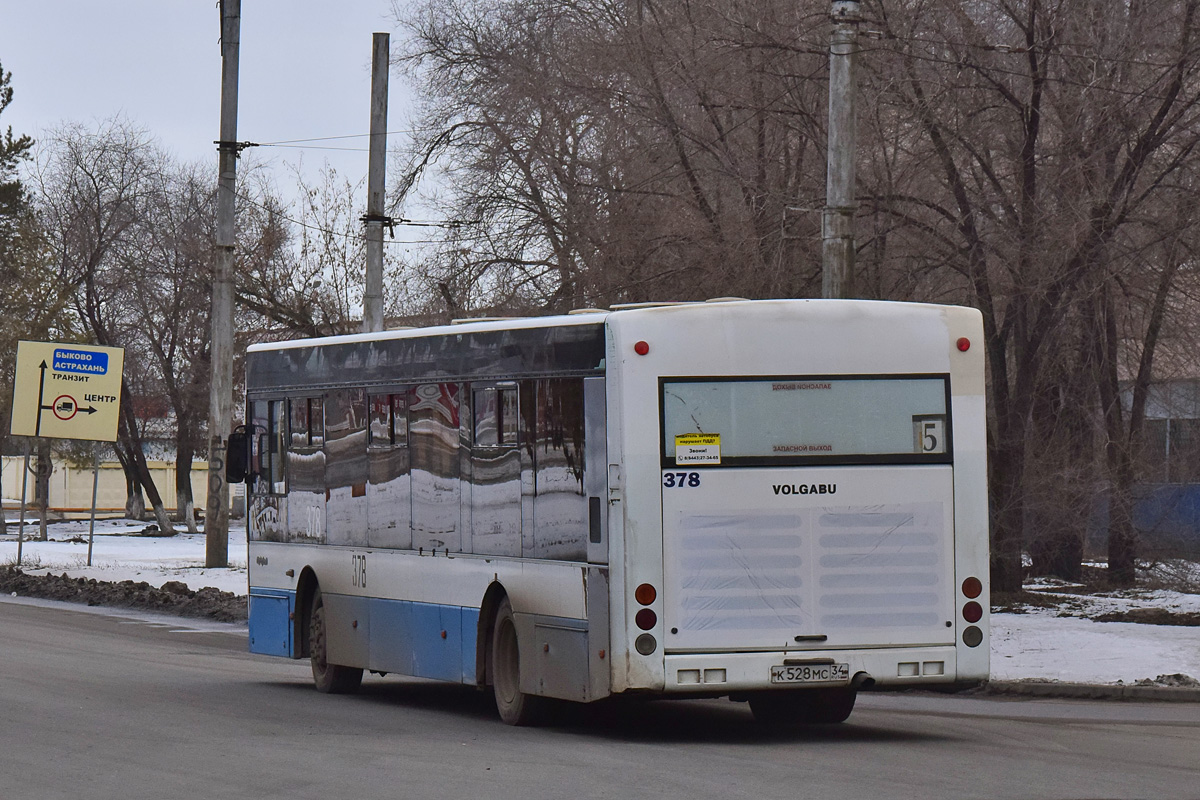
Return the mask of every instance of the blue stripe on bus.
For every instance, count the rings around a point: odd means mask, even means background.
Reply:
[[[471,684],[475,683],[476,634],[479,616],[479,609],[436,604],[380,599],[375,598],[370,602],[371,632],[371,668],[375,670]]]
[[[480,614],[477,608],[372,598],[367,600],[370,624],[370,645],[369,668],[379,671],[472,684],[476,683],[477,634]],[[291,616],[295,612],[296,596],[294,591],[260,588],[250,588],[248,625],[251,652],[293,658],[295,651]]]
[[[251,653],[288,657],[293,657],[294,647],[292,632],[293,628],[291,618],[295,608],[295,592],[292,591],[251,587],[249,595],[248,615],[249,649]]]

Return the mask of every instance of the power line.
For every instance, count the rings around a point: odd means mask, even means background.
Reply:
[[[269,207],[259,202],[242,192],[236,193],[240,200],[287,221],[301,228],[334,237],[366,242],[366,237],[361,234],[347,233],[302,221],[283,213],[277,208]],[[409,227],[436,227],[448,229],[454,229],[460,227],[463,223],[456,221],[441,222],[433,221],[414,221],[401,219],[394,221],[394,225]],[[384,243],[399,245],[434,244],[444,243],[445,239],[405,240],[386,239]]]
[[[368,148],[359,148],[320,146],[284,144],[273,144],[263,143],[256,146],[280,148],[331,151],[358,152],[368,152]]]
[[[902,56],[932,64],[965,68],[976,69],[1002,76],[1027,79],[1031,77],[1027,71],[1001,67],[993,64],[983,65],[952,58],[938,57],[933,55],[911,52],[904,52],[880,46],[876,51],[881,52],[892,52]],[[1100,85],[1094,82],[1075,80],[1055,75],[1045,74],[1040,79],[1049,84],[1074,87],[1129,97],[1148,97],[1159,99],[1160,96],[1151,92],[1152,85],[1163,79],[1164,75],[1157,75],[1155,80],[1151,84],[1139,89],[1131,89]],[[937,44],[928,40],[912,40],[927,44]],[[1146,66],[1148,62],[1132,62]],[[1167,69],[1167,66],[1157,65],[1161,69]],[[1057,53],[1045,55],[1063,55]]]
[[[275,146],[293,144],[361,138],[369,138],[371,134],[367,133],[365,134],[355,134],[323,137],[303,138],[288,140],[283,140],[260,143],[264,146]],[[384,135],[405,134],[414,133],[412,129],[389,131]]]
[[[1055,43],[1054,49],[1025,46],[1012,46],[1005,44],[975,43],[915,36],[904,36],[889,32],[880,32],[877,37],[867,37],[926,45],[941,46],[953,48],[964,48],[989,52],[1020,55],[1029,53],[1031,49],[1048,58],[1055,58],[1096,61],[1114,64],[1123,64],[1161,69],[1172,69],[1179,66],[1178,62],[1162,62],[1136,58],[1104,55],[1093,51],[1087,51],[1092,45],[1076,43]],[[1073,49],[1079,52],[1066,52]]]
[[[344,140],[352,139],[368,138],[372,135],[368,133],[321,137],[305,138],[267,142],[254,142],[250,141],[234,143],[239,150],[254,147],[266,147],[355,152],[367,152],[368,148],[339,147],[331,146],[315,146],[306,143]],[[389,131],[384,135],[412,134],[416,131],[407,129]]]

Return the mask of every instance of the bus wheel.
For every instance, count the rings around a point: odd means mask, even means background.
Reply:
[[[781,726],[811,724],[830,724],[843,722],[850,716],[855,704],[857,692],[849,687],[826,689],[810,689],[781,692],[766,692],[752,696],[748,702],[756,721],[766,725]]]
[[[543,716],[545,705],[543,698],[523,693],[520,689],[520,659],[517,633],[509,600],[506,596],[499,605],[492,630],[491,649],[491,672],[496,706],[502,721],[509,725],[522,726],[537,724]]]
[[[314,592],[311,603],[309,621],[309,643],[311,667],[316,688],[320,692],[337,694],[355,692],[361,684],[364,670],[329,663],[327,659],[327,629],[322,595],[318,587]]]

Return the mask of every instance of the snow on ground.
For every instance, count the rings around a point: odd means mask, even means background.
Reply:
[[[994,680],[1046,679],[1074,683],[1126,683],[1179,673],[1200,679],[1200,627],[1149,625],[1119,622],[1096,622],[1089,619],[1056,616],[1052,613],[996,613],[991,616],[991,675]]]
[[[1141,608],[1162,608],[1177,612],[1200,612],[1200,595],[1157,588],[1092,594],[1064,594],[1065,599],[1059,607],[1027,609],[1027,613],[993,613],[992,618],[992,677],[997,680],[1041,679],[1083,683],[1127,683],[1178,673],[1200,678],[1200,627],[1151,625],[1120,622],[1101,623],[1086,618],[1100,613]],[[181,581],[194,590],[209,586],[243,595],[247,593],[245,521],[230,521],[229,569],[205,569],[205,536],[182,533],[168,538],[139,535],[146,525],[128,520],[97,520],[93,548],[93,566],[86,567],[88,520],[52,523],[48,542],[24,542],[22,569],[31,574],[50,573],[108,581],[134,580],[159,586],[168,581]],[[10,519],[9,536],[0,538],[0,565],[16,564],[16,523]],[[1071,585],[1042,583],[1029,587],[1070,593]],[[36,533],[36,525],[26,524],[26,536]]]
[[[22,570],[28,574],[66,574],[72,578],[82,577],[114,582],[130,580],[158,587],[169,581],[181,581],[193,589],[211,587],[241,595],[247,595],[247,546],[244,520],[231,520],[228,551],[229,569],[209,569],[204,567],[206,544],[204,534],[181,533],[168,537],[138,535],[148,527],[146,523],[123,519],[96,521],[92,549],[92,566],[87,566],[89,520],[52,522],[48,528],[48,542],[28,541],[28,537],[37,535],[37,521],[31,525],[27,517],[22,554]],[[8,524],[9,536],[0,538],[0,565],[15,565],[17,561],[17,525],[11,515]]]

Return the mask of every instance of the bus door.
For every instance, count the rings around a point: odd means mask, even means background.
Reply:
[[[664,620],[667,650],[787,650],[888,645],[953,644],[953,483],[948,414],[948,377],[941,376],[693,380],[664,379],[662,497],[664,549]]]
[[[287,505],[284,472],[285,437],[287,426],[287,403],[283,400],[254,400],[249,405],[251,418],[247,427],[250,434],[251,469],[247,481],[248,536],[251,540],[281,542],[286,540]]]

